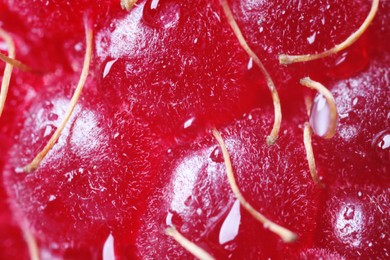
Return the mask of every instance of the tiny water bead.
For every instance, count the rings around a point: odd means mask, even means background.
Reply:
[[[149,0],[144,4],[143,15],[143,21],[149,26],[157,29],[162,28],[167,28],[175,26],[178,22],[180,18],[180,3],[170,0]]]
[[[105,260],[113,260],[115,259],[114,242],[114,238],[111,233],[107,238],[104,244],[103,248],[103,252],[102,259]]]
[[[211,152],[210,157],[211,160],[216,163],[223,163],[224,161],[223,155],[221,150],[220,147],[215,147],[213,151]]]
[[[219,235],[219,242],[220,244],[224,244],[233,240],[234,240],[237,235],[238,235],[241,218],[240,208],[240,204],[239,200],[236,200],[233,205],[229,213],[225,219],[221,227]]]
[[[48,124],[42,131],[43,135],[42,133],[43,138],[46,138],[51,136],[54,132],[56,128],[57,127],[51,124]]]
[[[331,119],[330,116],[330,108],[328,103],[325,97],[321,94],[317,94],[317,95],[314,100],[311,111],[310,116],[310,125],[313,130],[315,134],[321,137],[325,136],[328,133]]]
[[[112,67],[118,59],[113,59],[108,61],[107,61],[104,67],[103,72],[103,78],[104,78],[109,74]]]
[[[182,127],[177,129],[174,137],[174,141],[178,144],[184,144],[190,142],[198,137],[203,136],[206,132],[206,126],[204,122],[198,117],[194,116],[192,116],[188,118],[182,123]]]
[[[381,161],[387,164],[390,164],[390,128],[387,129],[378,133],[373,140],[372,145],[373,149],[374,149],[377,156]]]
[[[50,121],[55,121],[59,118],[58,114],[54,113],[49,113],[48,118]]]

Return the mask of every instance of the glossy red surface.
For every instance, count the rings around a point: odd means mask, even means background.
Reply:
[[[388,24],[390,11],[388,1],[381,1],[377,17],[362,38],[346,50],[321,60],[281,67],[276,59],[280,53],[299,54],[320,52],[342,41],[358,28],[369,11],[371,1],[332,0],[306,1],[229,1],[233,12],[249,44],[264,63],[273,78],[280,93],[283,116],[280,137],[275,146],[268,147],[264,141],[273,124],[271,97],[262,74],[241,47],[226,20],[219,1],[199,1],[153,0],[141,1],[129,12],[120,9],[119,1],[16,1],[0,0],[0,26],[12,36],[16,45],[17,58],[33,68],[33,72],[14,71],[4,113],[0,121],[0,168],[5,192],[0,193],[0,223],[1,229],[0,258],[25,258],[28,252],[19,226],[26,225],[39,243],[42,258],[101,259],[103,255],[115,254],[118,259],[192,257],[185,250],[163,233],[168,224],[174,224],[181,233],[218,258],[280,259],[345,258],[388,258],[389,186],[389,71]],[[313,136],[313,145],[318,171],[325,188],[317,188],[311,179],[303,145],[303,123],[308,120],[304,104],[305,89],[298,82],[304,75],[320,81],[332,91],[338,107],[340,120],[335,137],[327,141]],[[81,71],[85,47],[84,20],[92,26],[94,35],[92,64],[85,88],[70,121],[56,144],[37,170],[28,174],[19,172],[42,148],[60,123]],[[229,187],[220,150],[209,130],[215,126],[220,130],[229,150],[238,183],[245,196],[255,207],[272,220],[298,233],[299,239],[295,244],[286,244],[256,221],[239,205]],[[0,51],[7,55],[7,46],[0,40]]]

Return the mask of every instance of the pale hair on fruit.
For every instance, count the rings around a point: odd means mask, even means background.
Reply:
[[[214,258],[207,252],[203,249],[198,246],[194,243],[189,240],[185,237],[178,231],[177,232],[176,228],[173,226],[166,229],[165,228],[165,233],[169,236],[171,237],[177,242],[185,249],[197,258],[203,260],[214,260]]]
[[[242,206],[256,219],[260,222],[271,231],[276,234],[285,242],[293,242],[297,240],[297,235],[293,232],[273,222],[256,210],[253,207],[244,197],[239,188],[235,179],[230,157],[228,150],[222,137],[218,130],[214,129],[213,128],[212,132],[215,138],[219,144],[221,148],[226,168],[227,175],[229,183],[233,192],[239,201]]]
[[[379,4],[379,0],[372,0],[372,3],[370,11],[366,18],[359,28],[346,39],[346,40],[330,49],[320,53],[316,54],[293,55],[283,54],[279,55],[279,60],[280,64],[289,64],[301,62],[306,62],[324,58],[333,54],[335,54],[347,48],[357,41],[361,36],[367,29],[372,22],[377,12]]]
[[[85,24],[86,44],[86,48],[83,66],[79,81],[77,85],[76,89],[71,99],[69,106],[63,119],[60,125],[56,130],[46,145],[36,156],[31,163],[23,167],[23,171],[28,173],[35,170],[53,147],[58,140],[63,131],[67,124],[76,106],[79,99],[87,78],[91,61],[92,54],[93,36],[93,32],[88,22]]]
[[[1,85],[0,100],[0,117],[2,115],[9,88],[11,77],[13,69],[13,64],[6,62],[6,63],[3,76]],[[8,47],[8,58],[12,60],[15,59],[15,46],[12,37],[2,29],[0,27],[0,36],[6,43]]]
[[[261,70],[266,80],[269,89],[271,93],[273,102],[274,110],[274,122],[273,127],[270,133],[267,137],[267,145],[273,145],[276,141],[278,137],[280,129],[282,118],[282,114],[280,100],[279,95],[276,88],[274,83],[270,75],[261,61],[251,48],[250,48],[243,35],[237,23],[234,18],[233,14],[227,1],[228,0],[220,0],[221,5],[228,21],[242,48],[246,51],[249,56]]]

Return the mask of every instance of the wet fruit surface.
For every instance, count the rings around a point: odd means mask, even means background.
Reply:
[[[317,189],[312,181],[306,165],[300,130],[296,121],[285,121],[285,130],[280,137],[278,144],[270,148],[263,141],[267,134],[262,125],[269,124],[269,110],[253,110],[245,118],[234,123],[223,130],[222,134],[229,149],[238,185],[247,199],[255,208],[279,224],[287,227],[298,234],[299,242],[288,246],[240,207],[231,190],[226,175],[226,169],[220,149],[211,135],[194,147],[187,148],[175,157],[181,158],[173,162],[172,177],[168,183],[162,184],[164,188],[152,197],[148,212],[143,220],[143,226],[139,231],[137,244],[140,256],[155,258],[163,253],[170,257],[183,257],[188,254],[170,241],[164,238],[166,235],[160,231],[165,226],[175,225],[177,229],[218,258],[238,258],[242,255],[247,255],[253,258],[278,257],[288,254],[295,254],[312,243],[310,232],[315,228],[318,202]],[[281,146],[287,151],[281,156]],[[156,241],[150,241],[151,234]]]
[[[389,97],[388,1],[380,1],[377,17],[359,40],[347,49],[321,60],[291,65],[279,65],[278,54],[318,53],[343,41],[361,25],[370,10],[371,1],[330,0],[310,1],[228,1],[245,38],[269,71],[279,91],[283,118],[278,140],[274,146],[268,146],[265,140],[272,127],[274,118],[270,94],[261,71],[242,48],[227,21],[219,1],[196,1],[154,0],[140,1],[129,11],[121,10],[119,1],[13,1],[1,0],[0,5],[0,27],[10,34],[16,45],[16,57],[34,70],[29,72],[14,69],[4,112],[0,120],[0,168],[4,189],[0,195],[0,221],[1,229],[0,258],[27,258],[29,253],[22,232],[30,232],[38,243],[38,250],[42,258],[97,259],[190,258],[191,254],[163,231],[172,225],[188,239],[217,258],[250,259],[323,258],[327,259],[388,258],[390,243],[388,235],[389,209]],[[93,57],[85,87],[73,113],[59,139],[36,170],[28,173],[21,171],[45,145],[62,120],[79,78],[86,46],[83,34],[85,25],[93,31]],[[248,213],[231,190],[221,149],[211,133],[212,128],[218,129],[227,145],[238,187],[254,208],[276,223],[298,234],[296,243],[287,244]],[[330,124],[328,106],[321,98],[300,85],[299,80],[306,75],[324,84],[334,96],[339,118],[334,138],[327,140],[320,138]],[[303,140],[303,128],[306,121],[314,128],[313,152],[322,188],[313,183]],[[306,115],[305,96],[314,103],[310,116]],[[8,45],[0,40],[0,53],[8,55]],[[5,69],[1,61],[0,72]]]

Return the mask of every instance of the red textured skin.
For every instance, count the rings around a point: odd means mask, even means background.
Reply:
[[[257,71],[247,68],[249,59],[238,43],[226,22],[218,2],[198,1],[195,6],[189,1],[176,2],[172,1],[163,1],[158,12],[164,13],[175,12],[174,19],[170,15],[162,22],[156,14],[148,8],[151,2],[147,0],[145,8],[142,2],[122,19],[115,19],[108,28],[97,34],[97,56],[102,65],[101,71],[103,75],[105,62],[115,61],[99,88],[107,97],[110,103],[117,105],[117,109],[130,114],[135,118],[142,118],[150,123],[149,127],[164,138],[169,144],[173,141],[180,143],[188,142],[212,125],[221,125],[271,99],[270,95],[264,87],[262,75]],[[192,118],[196,119],[191,126],[184,130],[184,123]]]
[[[390,82],[388,76],[390,71],[388,65],[390,53],[384,53],[372,60],[369,68],[365,71],[356,76],[349,79],[336,82],[330,86],[335,99],[340,117],[336,135],[331,140],[325,140],[315,139],[315,152],[321,155],[317,160],[319,171],[324,173],[323,176],[325,182],[331,184],[340,177],[350,180],[377,183],[386,183],[390,180],[387,173],[389,170],[389,149],[381,150],[376,148],[378,144],[376,140],[383,132],[389,132],[390,122],[388,115],[390,108],[390,103],[388,98],[390,90],[389,87]],[[329,160],[334,165],[346,170],[331,171],[327,169]]]
[[[370,1],[328,0],[315,1],[307,0],[298,2],[281,0],[271,1],[238,1],[232,0],[231,3],[233,12],[249,44],[262,60],[275,80],[278,87],[289,94],[293,94],[298,89],[293,86],[303,77],[310,76],[325,83],[330,79],[348,77],[363,69],[369,60],[367,49],[369,45],[366,37],[367,33],[347,50],[327,58],[316,61],[295,64],[287,66],[280,66],[277,55],[284,54],[290,54],[294,55],[318,53],[331,48],[335,45],[342,42],[351,34],[357,30],[368,14],[370,7]],[[308,39],[315,34],[314,39]]]
[[[92,248],[101,246],[110,232],[121,232],[137,225],[135,213],[142,212],[142,197],[148,194],[148,186],[152,189],[159,161],[164,157],[164,152],[156,137],[148,132],[139,121],[132,120],[125,115],[114,112],[87,86],[82,97],[79,101],[74,114],[59,140],[37,170],[28,174],[15,172],[15,168],[20,167],[30,162],[47,141],[60,121],[59,115],[63,114],[68,104],[77,77],[63,75],[69,82],[57,83],[58,78],[54,77],[50,88],[39,94],[34,104],[25,111],[19,122],[21,127],[16,136],[15,145],[10,151],[4,177],[8,192],[13,200],[13,208],[20,218],[24,218],[43,246],[60,253],[69,248]],[[49,248],[56,244],[58,248]]]
[[[30,30],[30,34],[35,37],[55,38],[62,37],[72,38],[76,35],[83,34],[84,28],[84,20],[94,23],[97,27],[108,18],[114,15],[119,15],[124,12],[120,8],[118,1],[108,0],[91,1],[89,0],[79,0],[63,1],[59,0],[35,1],[21,0],[23,1],[3,0],[4,4],[12,13],[13,19],[20,19]]]
[[[315,236],[317,245],[339,253],[349,259],[365,259],[369,258],[386,259],[389,254],[390,240],[388,236],[388,223],[390,219],[389,208],[390,181],[388,173],[390,172],[389,157],[389,148],[378,152],[376,137],[381,133],[385,132],[389,135],[390,124],[388,113],[390,106],[388,98],[390,92],[389,71],[388,63],[390,55],[385,52],[373,59],[369,68],[355,77],[337,82],[331,87],[341,115],[343,115],[339,122],[337,133],[333,139],[326,141],[317,139],[314,147],[317,158],[317,166],[326,186],[323,196],[324,205],[321,210],[324,214]]]
[[[254,203],[279,224],[286,223],[292,229],[303,224],[294,217],[303,215],[308,224],[299,231],[302,238],[297,245],[286,246],[274,235],[266,231],[254,220],[243,213],[242,227],[233,256],[241,257],[244,253],[253,258],[270,256],[278,258],[292,257],[357,258],[359,253],[369,257],[385,257],[388,244],[380,235],[387,229],[383,224],[390,217],[381,212],[388,203],[387,167],[376,157],[371,145],[374,134],[388,125],[383,99],[388,96],[387,59],[371,62],[374,56],[388,48],[388,2],[382,1],[378,16],[366,35],[347,51],[321,61],[281,68],[277,63],[276,55],[282,52],[295,53],[317,52],[340,42],[358,27],[368,12],[370,1],[337,1],[332,12],[327,12],[323,1],[304,5],[300,9],[279,0],[265,7],[261,3],[249,12],[250,1],[231,1],[233,11],[249,43],[264,62],[281,91],[283,115],[290,118],[282,124],[282,132],[277,148],[270,148],[270,154],[263,155],[264,140],[272,124],[272,114],[268,111],[260,125],[241,129],[231,123],[252,108],[268,105],[271,99],[258,68],[247,69],[248,57],[238,44],[225,19],[217,1],[186,2],[163,1],[158,12],[143,11],[144,0],[130,13],[120,11],[116,1],[106,8],[83,1],[69,7],[62,1],[50,1],[60,7],[42,8],[42,2],[19,1],[12,9],[19,14],[8,12],[0,1],[1,25],[16,39],[17,57],[30,66],[42,70],[44,74],[22,74],[17,71],[13,76],[13,88],[3,116],[0,140],[8,145],[15,131],[19,135],[10,153],[5,184],[18,217],[28,222],[44,250],[49,250],[53,255],[73,259],[100,258],[102,245],[110,231],[115,234],[117,255],[127,259],[150,254],[160,256],[162,247],[170,256],[187,255],[184,251],[160,232],[165,219],[156,209],[168,210],[167,205],[154,199],[162,192],[169,202],[171,187],[167,183],[174,182],[174,167],[207,148],[217,146],[206,130],[213,125],[225,130],[224,135],[233,135],[240,131],[243,143],[250,141],[248,165],[239,150],[233,152],[243,169],[254,167],[253,161],[276,161],[279,155],[306,174],[304,178],[291,177],[286,183],[280,184],[286,177],[279,174],[292,169],[281,169],[284,163],[273,165],[277,173],[271,184],[264,184],[265,180],[254,180],[260,185],[255,192],[271,201],[268,207]],[[315,150],[318,169],[328,187],[317,194],[310,188],[309,195],[302,199],[303,182],[312,188],[302,148],[301,130],[296,127],[306,120],[302,112],[302,88],[298,83],[299,78],[309,75],[335,89],[336,103],[350,102],[357,93],[334,81],[351,77],[367,78],[363,85],[367,89],[365,106],[349,117],[340,121],[339,131],[346,131],[351,125],[360,131],[354,141],[341,139],[340,134],[330,141],[315,140]],[[69,99],[81,68],[84,47],[83,20],[86,15],[95,22],[95,56],[88,85],[78,106],[91,114],[77,112],[68,128],[97,118],[102,135],[96,136],[92,130],[86,139],[99,144],[95,149],[66,141],[77,138],[77,131],[65,133],[40,170],[24,179],[13,172],[13,168],[27,163],[39,149],[47,138],[32,142],[31,135],[40,136],[45,130],[48,116],[54,109],[45,102],[59,98]],[[362,209],[365,223],[361,233],[363,242],[357,247],[335,233],[336,215],[352,202]],[[208,167],[193,173],[218,172],[219,180],[211,185],[224,187],[226,193],[209,193],[200,188],[211,180],[199,178],[199,197],[207,201],[222,197],[220,201],[232,204],[233,196],[228,193],[223,164],[214,169],[207,153],[201,156]],[[218,256],[226,257],[228,253],[218,246],[215,227],[206,238],[196,231],[186,234],[186,225],[179,221],[184,233]],[[290,192],[297,197],[298,208],[292,203],[280,204],[282,199],[261,191],[270,185],[277,189],[287,185],[282,194]],[[88,173],[69,185],[63,174],[81,167]],[[195,211],[183,212],[190,229],[203,225],[204,219],[194,216]],[[160,239],[159,244],[144,242],[151,237],[142,233],[149,224]],[[316,211],[310,196],[317,198],[321,194],[322,206],[317,218],[313,217]],[[91,185],[106,184],[110,192],[97,196]],[[306,38],[315,30],[321,31],[313,45],[308,45]],[[106,62],[117,59],[108,75],[102,78]],[[13,129],[16,111],[10,108],[19,104],[18,110],[24,111],[17,121],[17,128]],[[129,178],[125,173],[129,167],[129,159],[125,154],[135,155],[130,162],[135,165]],[[280,18],[279,6],[287,7],[289,19]],[[261,34],[257,22],[260,15],[267,24]],[[183,129],[184,121],[196,117],[191,127]],[[272,206],[277,205],[286,210],[280,217]],[[41,90],[31,106],[24,108],[43,86],[47,91]],[[91,162],[97,162],[100,175],[95,175]],[[321,12],[331,22],[320,25]],[[281,154],[293,144],[297,152]],[[247,198],[254,197],[251,185],[246,191]],[[16,245],[25,253],[25,244],[19,240]],[[80,199],[79,194],[92,198],[90,202]],[[314,207],[299,211],[306,202]],[[317,21],[307,28],[310,17]],[[49,202],[50,195],[56,195],[56,200]],[[42,107],[44,114],[34,117]],[[214,215],[217,207],[207,209]],[[368,64],[373,64],[368,72],[364,72]],[[66,102],[61,102],[61,109],[65,110]],[[10,221],[11,230],[18,227]],[[149,193],[152,201],[147,209]],[[304,19],[297,21],[301,14],[305,14]],[[356,196],[359,191],[364,192],[362,197]],[[114,182],[116,176],[121,184]]]
[[[285,121],[285,130],[278,140],[278,144],[272,147],[266,145],[264,139],[267,133],[262,126],[269,124],[270,112],[266,110],[254,110],[245,118],[221,130],[230,153],[238,185],[249,202],[258,210],[277,223],[297,232],[299,238],[298,242],[290,245],[283,243],[280,238],[266,229],[241,207],[242,217],[238,235],[234,240],[222,246],[218,243],[219,230],[235,199],[227,180],[226,171],[221,152],[211,134],[204,140],[174,155],[176,159],[166,171],[172,172],[170,182],[162,184],[163,188],[152,197],[148,212],[142,220],[144,226],[138,231],[137,246],[139,257],[154,258],[159,257],[178,258],[189,257],[187,253],[163,233],[168,212],[173,213],[172,222],[181,233],[189,239],[204,248],[217,258],[228,258],[239,259],[244,256],[248,258],[282,258],[287,255],[296,257],[302,248],[309,248],[312,242],[311,231],[316,228],[318,189],[311,180],[305,160],[305,155],[298,120]]]

